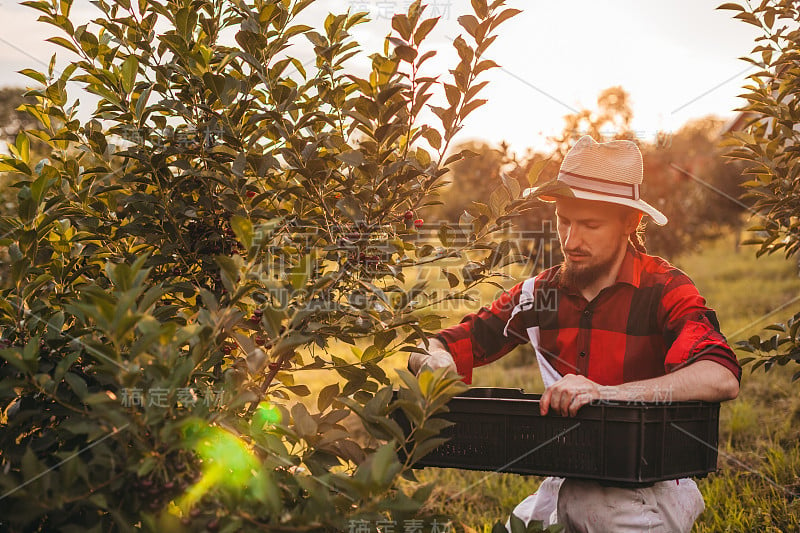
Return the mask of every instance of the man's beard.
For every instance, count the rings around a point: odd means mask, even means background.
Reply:
[[[560,282],[564,287],[579,290],[586,288],[603,276],[610,272],[619,255],[613,253],[609,258],[602,262],[588,265],[569,261],[566,255],[561,264],[560,274]]]

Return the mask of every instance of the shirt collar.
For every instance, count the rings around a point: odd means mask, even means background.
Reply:
[[[641,270],[643,266],[641,253],[628,241],[626,252],[616,278],[616,283],[626,283],[631,285],[636,288],[639,288],[641,279]]]

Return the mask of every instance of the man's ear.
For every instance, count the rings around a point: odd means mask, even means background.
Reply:
[[[635,232],[639,225],[642,219],[643,215],[641,211],[636,210],[632,210],[627,219],[626,233],[629,234]]]

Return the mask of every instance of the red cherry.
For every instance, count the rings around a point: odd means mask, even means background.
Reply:
[[[222,347],[222,350],[225,355],[229,355],[232,351],[232,347],[230,345],[226,345]]]
[[[257,310],[254,310],[254,316],[258,317],[260,318],[263,314],[263,310],[259,309],[255,309]]]
[[[413,219],[414,215],[413,211],[409,210],[407,210],[404,215],[404,218],[405,220],[409,220]]]
[[[414,226],[417,228],[423,227],[422,226],[424,222],[423,219],[417,219],[415,220],[414,221]]]
[[[250,317],[250,321],[254,323],[258,323],[260,322],[260,318],[258,316],[254,315]]]
[[[255,343],[260,346],[264,345],[265,344],[265,340],[264,338],[260,336],[256,336],[255,339]]]
[[[246,193],[246,195],[248,198],[252,198],[256,196],[256,192],[251,190],[248,190]]]
[[[273,363],[269,363],[268,367],[270,370],[275,371],[279,369],[279,364],[276,362],[271,362]]]

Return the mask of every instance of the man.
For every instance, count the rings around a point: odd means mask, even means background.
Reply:
[[[553,412],[573,417],[581,407],[594,400],[674,401],[699,400],[718,402],[737,397],[742,369],[721,331],[716,317],[687,275],[659,257],[647,255],[638,233],[642,216],[647,213],[659,226],[667,223],[666,217],[638,196],[643,177],[642,154],[632,141],[597,142],[585,135],[566,155],[556,180],[527,192],[547,202],[555,202],[559,238],[564,262],[518,284],[487,307],[467,316],[457,325],[441,331],[432,338],[425,354],[412,353],[408,368],[417,373],[422,366],[454,368],[470,384],[472,368],[498,359],[520,343],[532,342],[546,388],[540,402],[541,414]],[[547,478],[536,493],[519,504],[513,512],[526,522],[533,519],[563,524],[568,531],[593,532],[645,531],[658,532],[688,532],[704,506],[701,494],[692,479],[670,480],[634,490],[574,479]]]

